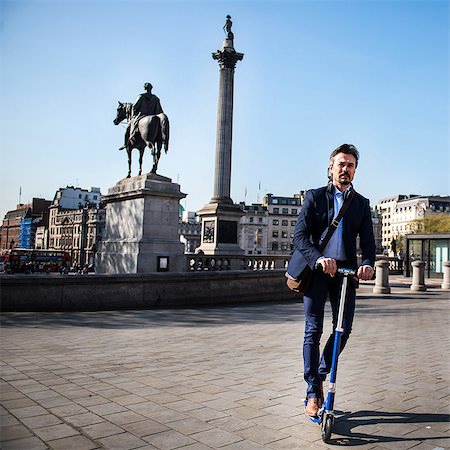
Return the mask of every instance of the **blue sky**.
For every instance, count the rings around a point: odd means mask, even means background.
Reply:
[[[1,1],[0,17],[0,90],[1,181],[0,216],[16,206],[22,188],[22,203],[37,197],[52,199],[56,189],[70,185],[101,187],[103,194],[127,173],[126,153],[117,151],[123,141],[124,127],[112,124],[118,101],[134,101],[147,81],[151,82],[171,123],[170,152],[162,157],[158,173],[179,182],[187,197],[182,204],[189,210],[199,210],[213,195],[213,187],[219,67],[210,54],[221,47],[224,37],[223,27],[227,13],[232,16],[236,50],[245,54],[235,71],[235,87],[231,195],[234,201],[255,202],[267,192],[287,196],[325,183],[327,159],[332,149],[345,142],[358,146],[361,156],[354,187],[374,203],[380,198],[399,193],[450,195],[448,130],[449,120],[449,3],[445,1],[320,1],[11,1]],[[144,155],[144,171],[151,170],[151,155]],[[133,160],[133,174],[137,174],[137,151]]]

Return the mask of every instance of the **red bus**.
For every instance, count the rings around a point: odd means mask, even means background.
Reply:
[[[4,272],[55,272],[60,271],[62,266],[66,267],[70,267],[70,253],[65,251],[48,249],[44,250],[40,249],[28,249],[14,248],[6,251],[4,255]]]

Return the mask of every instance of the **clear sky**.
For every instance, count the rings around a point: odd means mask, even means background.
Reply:
[[[356,145],[362,155],[354,184],[356,189],[375,203],[383,197],[399,193],[449,195],[449,5],[448,1],[355,1],[169,1],[61,1],[1,1],[0,20],[1,87],[0,110],[1,155],[0,218],[18,204],[20,187],[22,203],[39,196],[52,200],[56,189],[70,185],[100,187],[103,193],[127,174],[126,153],[118,151],[123,142],[124,128],[113,124],[118,101],[134,101],[147,81],[151,82],[171,123],[170,153],[161,157],[158,173],[179,182],[187,197],[182,204],[189,210],[198,210],[211,199],[213,188],[219,67],[210,55],[222,46],[226,14],[232,15],[235,48],[245,56],[236,66],[235,83],[231,195],[234,201],[255,202],[267,193],[286,196],[325,184],[327,159],[331,150],[344,142]],[[144,172],[151,170],[151,155],[144,155]],[[133,161],[133,175],[137,173],[137,151]]]

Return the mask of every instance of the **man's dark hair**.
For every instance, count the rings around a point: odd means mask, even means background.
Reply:
[[[340,153],[349,154],[354,156],[356,161],[356,166],[357,168],[359,157],[359,153],[357,149],[354,145],[348,144],[342,144],[334,150],[332,152],[330,155],[329,162],[329,166],[331,167],[334,161],[335,156]]]

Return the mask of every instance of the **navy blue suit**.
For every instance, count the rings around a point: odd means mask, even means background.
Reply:
[[[320,340],[322,334],[325,303],[329,296],[333,315],[333,330],[336,326],[340,292],[340,277],[332,277],[319,271],[314,270],[310,287],[304,296],[305,320],[305,332],[303,349],[304,367],[304,377],[307,384],[307,397],[317,397],[321,396],[320,387],[321,383],[330,371],[334,336],[333,332],[325,346],[321,358],[319,350]],[[288,274],[296,278],[308,264],[313,270],[317,260],[322,255],[318,249],[320,239],[334,217],[334,201],[333,188],[324,187],[307,191],[295,229],[293,242],[295,249],[287,270]],[[342,237],[347,260],[338,262],[342,266],[357,270],[356,239],[359,234],[362,259],[361,265],[369,265],[373,267],[375,260],[375,246],[369,201],[355,191],[351,202],[342,220],[343,232]],[[351,332],[354,312],[356,292],[356,283],[349,283],[344,319],[344,331],[341,341],[341,351],[344,347]]]

